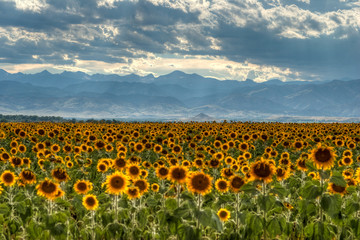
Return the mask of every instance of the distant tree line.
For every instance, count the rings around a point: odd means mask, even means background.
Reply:
[[[69,121],[61,117],[49,116],[45,116],[27,115],[6,115],[0,114],[0,122],[65,122]]]

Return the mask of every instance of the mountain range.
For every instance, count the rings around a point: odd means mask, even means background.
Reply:
[[[293,116],[334,117],[356,118],[360,117],[360,79],[343,81],[339,80],[316,82],[297,81],[293,82],[284,82],[274,79],[260,84],[249,79],[245,81],[227,80],[221,81],[214,78],[209,78],[194,74],[189,74],[179,71],[157,77],[153,75],[141,76],[133,74],[122,76],[114,74],[95,74],[91,75],[81,72],[71,72],[65,71],[59,74],[53,74],[47,71],[33,74],[16,73],[12,74],[0,69],[0,114],[7,114],[52,115],[65,117],[92,118],[145,119],[191,120],[191,116],[208,115],[210,119],[252,120],[271,119]]]

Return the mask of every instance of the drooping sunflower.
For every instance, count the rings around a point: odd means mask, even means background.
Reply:
[[[133,182],[133,183],[135,187],[138,187],[140,194],[143,194],[147,192],[149,188],[149,183],[144,179],[138,179]]]
[[[230,183],[225,179],[221,179],[223,178],[216,180],[215,185],[215,187],[219,192],[224,193],[228,191]]]
[[[106,187],[106,192],[111,194],[118,195],[121,193],[125,192],[127,188],[129,182],[127,176],[119,172],[116,172],[112,174],[107,176],[105,183]]]
[[[262,159],[260,160],[252,163],[250,169],[251,180],[259,180],[264,181],[267,183],[271,182],[272,181],[272,177],[274,174],[276,170],[274,165],[269,163],[269,161]]]
[[[235,175],[231,177],[230,182],[230,187],[232,191],[236,193],[240,191],[242,186],[246,183],[245,179],[243,177],[236,175]]]
[[[211,185],[212,179],[213,178],[209,175],[202,172],[194,172],[190,173],[188,178],[187,181],[187,187],[191,192],[200,194],[204,195],[210,192],[212,188],[212,183]]]
[[[298,170],[305,171],[307,171],[306,160],[307,159],[303,158],[300,157],[296,162],[296,163]]]
[[[188,172],[187,168],[182,166],[172,166],[169,170],[168,179],[174,182],[181,183],[185,183],[187,178]]]
[[[83,197],[82,203],[84,207],[88,210],[96,210],[98,208],[99,204],[97,199],[95,195],[89,194]]]
[[[20,173],[19,176],[22,182],[22,183],[27,184],[32,184],[36,183],[36,177],[35,172],[34,174],[31,170],[27,170],[23,169]]]
[[[217,213],[217,214],[221,221],[225,222],[226,221],[230,218],[230,213],[227,209],[221,208]]]
[[[320,143],[316,148],[311,151],[311,158],[314,162],[315,166],[319,169],[323,168],[324,169],[329,169],[334,165],[334,161],[337,155],[335,153],[333,149],[333,147],[326,147],[328,146],[322,147]]]
[[[52,173],[52,177],[58,182],[65,182],[69,180],[70,178],[68,174],[65,169],[59,168],[55,168],[57,169],[53,169],[51,175]]]
[[[10,160],[10,162],[13,167],[20,167],[23,163],[23,162],[22,158],[14,156],[15,157],[11,157]]]
[[[277,167],[279,168],[276,168],[276,177],[278,181],[281,181],[287,179],[289,176],[289,172],[288,170],[281,167]]]
[[[37,192],[38,195],[46,198],[50,200],[51,200],[55,199],[59,189],[59,184],[56,183],[46,178],[46,179],[41,182],[36,186]]]
[[[347,194],[345,193],[347,192],[346,189],[347,187],[346,186],[344,187],[337,185],[334,183],[330,183],[328,186],[328,190],[329,192],[334,194],[339,193],[341,195]]]
[[[140,197],[140,192],[138,188],[139,187],[129,187],[126,191],[126,193],[128,197],[130,200],[135,199]]]
[[[16,182],[18,178],[14,173],[8,170],[6,170],[1,174],[0,178],[1,182],[6,186],[13,186]]]
[[[77,180],[76,184],[75,182],[73,189],[74,187],[75,192],[77,192],[79,194],[86,194],[90,191],[91,191],[93,187],[91,182],[87,180]]]

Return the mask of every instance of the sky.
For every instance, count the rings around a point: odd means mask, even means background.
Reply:
[[[38,0],[0,0],[0,68],[12,73],[19,72],[34,73],[46,70],[55,73],[65,71],[81,71],[90,74],[100,73],[125,75],[132,74],[144,75],[151,74],[157,76],[167,74],[175,70],[221,79],[245,80],[249,78],[259,82],[275,79],[286,81],[309,80],[360,79],[360,0],[210,0]]]

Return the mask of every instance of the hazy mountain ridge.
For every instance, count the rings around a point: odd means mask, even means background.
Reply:
[[[342,81],[338,80],[323,82],[282,82],[278,80],[272,80],[262,83],[257,83],[249,79],[243,82],[232,80],[220,81],[213,78],[206,78],[196,74],[187,74],[180,71],[175,71],[169,74],[156,77],[149,75],[143,77],[133,74],[125,76],[96,74],[90,75],[80,72],[64,72],[60,74],[52,74],[46,71],[37,74],[9,73],[0,69],[0,113],[17,113],[32,112],[36,114],[44,113],[63,116],[73,114],[92,117],[100,115],[106,117],[139,116],[144,115],[148,116],[184,118],[202,113],[219,118],[253,116],[257,114],[276,114],[304,116],[360,117],[360,80]]]

